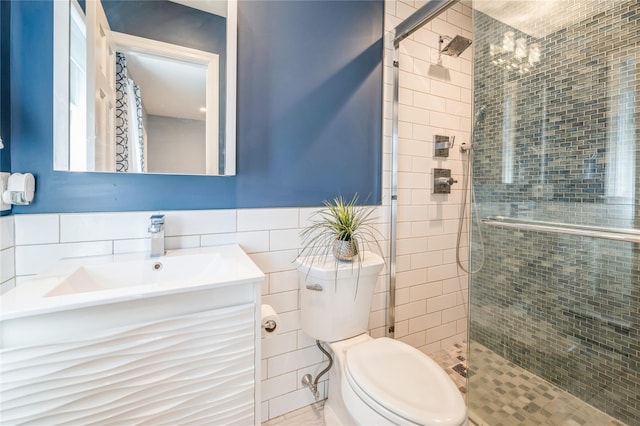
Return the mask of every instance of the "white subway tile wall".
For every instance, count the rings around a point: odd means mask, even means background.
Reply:
[[[40,215],[36,216],[26,215],[17,215],[12,217],[15,224],[15,243],[22,245],[35,244],[58,243],[60,239],[59,215],[53,214],[48,215]]]
[[[14,216],[2,216],[0,219],[0,295],[15,286],[15,245],[14,222]]]
[[[32,276],[48,268],[61,258],[145,251],[149,250],[147,227],[150,214],[165,213],[167,249],[175,249],[238,243],[267,275],[263,287],[262,302],[272,305],[281,318],[281,331],[278,336],[262,341],[262,413],[264,421],[315,402],[312,393],[300,384],[303,375],[309,373],[316,375],[326,366],[326,360],[316,346],[314,341],[300,330],[300,319],[297,273],[294,262],[301,246],[299,234],[317,208],[279,208],[273,209],[102,213],[21,215],[0,217],[0,277],[3,291],[16,285],[27,287]],[[379,279],[370,319],[370,333],[375,336],[383,336],[385,331],[388,274]],[[375,207],[382,236],[387,239],[389,224],[384,207]],[[326,378],[319,385],[321,399],[326,398]],[[383,254],[387,256],[388,241],[382,239]]]
[[[466,338],[467,296],[467,276],[456,264],[456,243],[462,198],[465,193],[462,188],[463,172],[467,159],[458,149],[460,142],[469,142],[472,110],[472,47],[457,58],[438,55],[439,35],[453,37],[458,34],[472,38],[472,9],[462,4],[457,4],[401,42],[399,50],[398,203],[396,278],[396,312],[395,337],[429,354]],[[405,0],[401,1],[385,1],[385,23],[387,31],[392,31],[396,25],[425,3],[422,1]],[[433,194],[433,168],[449,168],[457,182],[449,195]],[[392,39],[389,32],[385,38],[385,105],[392,102]],[[435,134],[455,137],[455,145],[446,159],[434,157],[434,138]],[[460,258],[466,263],[468,242],[466,223],[461,238]],[[385,115],[385,137],[391,137],[391,116]],[[440,59],[443,70],[434,68]]]

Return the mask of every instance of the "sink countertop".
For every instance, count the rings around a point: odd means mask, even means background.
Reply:
[[[60,260],[52,267],[40,273],[30,280],[12,289],[0,296],[0,321],[27,316],[109,303],[239,284],[264,280],[264,274],[238,244],[190,249],[168,250],[164,256],[152,258],[146,253],[138,253],[72,258]],[[123,270],[122,277],[117,276],[119,270]]]

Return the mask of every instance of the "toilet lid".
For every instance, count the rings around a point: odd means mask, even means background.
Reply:
[[[367,340],[346,350],[345,369],[347,380],[356,394],[382,415],[388,418],[390,413],[412,423],[424,425],[462,425],[466,418],[466,408],[459,390],[444,370],[433,360],[418,350],[402,342],[387,338]]]

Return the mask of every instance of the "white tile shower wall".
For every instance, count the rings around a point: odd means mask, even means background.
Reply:
[[[15,249],[14,220],[14,216],[9,215],[0,217],[0,294],[1,294],[15,286]]]
[[[311,392],[301,385],[302,375],[309,373],[316,375],[326,366],[326,361],[315,345],[315,341],[301,332],[298,290],[298,279],[293,262],[300,247],[299,233],[316,209],[310,208],[184,211],[166,211],[166,244],[168,248],[186,248],[236,243],[240,244],[266,274],[263,290],[263,303],[271,304],[281,317],[281,334],[262,342],[262,413],[264,421],[315,402]],[[15,215],[15,243],[13,216],[0,218],[2,269],[3,288],[13,284],[14,274],[18,286],[28,286],[31,276],[49,267],[60,258],[142,251],[148,250],[147,226],[149,217],[153,212]],[[369,323],[371,335],[383,337],[385,329],[388,275],[380,275]],[[377,207],[379,229],[384,236],[388,235],[387,208]],[[321,398],[326,398],[326,379],[320,383]],[[386,258],[388,243],[384,239],[381,244]],[[13,273],[14,253],[16,269]]]
[[[398,198],[396,302],[395,337],[428,353],[444,348],[452,343],[466,338],[467,291],[467,275],[456,266],[456,241],[462,196],[463,169],[466,165],[466,157],[459,152],[460,142],[469,142],[472,105],[472,48],[467,49],[459,58],[438,55],[439,35],[453,37],[458,34],[472,39],[471,8],[458,3],[400,43],[399,55]],[[385,38],[385,137],[391,137],[390,111],[392,102],[393,46],[391,32],[399,23],[423,5],[424,1],[403,0],[399,1],[385,1],[385,22],[387,34]],[[433,168],[449,168],[458,183],[453,185],[451,195],[433,194]],[[434,138],[435,134],[455,137],[455,145],[448,158],[434,158]],[[461,259],[467,260],[468,235],[465,227],[461,241]],[[437,68],[439,59],[442,66]]]

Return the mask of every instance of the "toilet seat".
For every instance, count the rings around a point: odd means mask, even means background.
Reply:
[[[345,375],[352,390],[372,409],[395,424],[440,425],[463,425],[466,419],[466,411],[464,402],[456,386],[441,367],[430,358],[418,350],[399,341],[387,338],[370,339],[347,349],[345,356]]]

